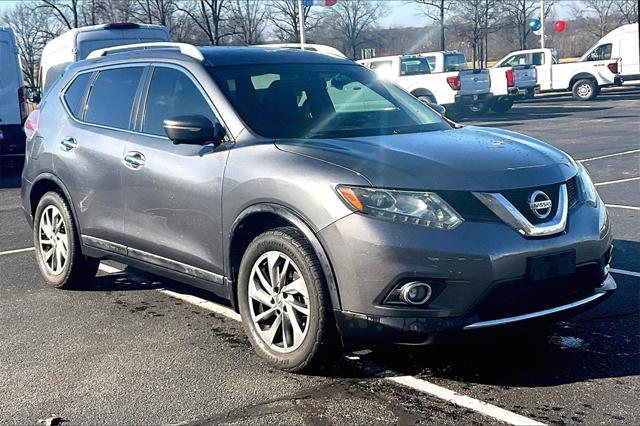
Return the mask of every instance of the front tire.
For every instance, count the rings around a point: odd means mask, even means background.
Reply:
[[[574,99],[584,101],[588,101],[593,99],[597,96],[598,92],[598,87],[596,83],[592,80],[588,79],[581,79],[574,84],[572,88],[572,92]]]
[[[79,288],[87,286],[95,276],[100,260],[84,256],[81,252],[79,239],[70,209],[66,201],[56,192],[47,192],[39,201],[35,214],[33,234],[37,264],[43,277],[48,284],[59,289]]]
[[[271,365],[282,370],[297,372],[313,370],[332,361],[338,353],[337,339],[329,295],[321,266],[311,245],[300,231],[293,227],[283,227],[265,232],[252,241],[244,254],[240,267],[238,283],[238,296],[240,312],[246,332],[256,352]]]

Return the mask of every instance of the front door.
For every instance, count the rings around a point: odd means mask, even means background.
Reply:
[[[207,117],[213,122],[217,120],[210,101],[199,85],[185,69],[160,65],[152,68],[146,98],[142,104],[141,122],[137,127],[138,133],[132,135],[126,148],[123,170],[123,180],[125,204],[125,230],[127,235],[129,256],[149,263],[210,281],[221,282],[223,266],[221,227],[221,200],[222,180],[228,153],[228,146],[222,145],[214,149],[213,146],[175,145],[166,137],[162,124],[164,119],[184,115],[198,114]]]

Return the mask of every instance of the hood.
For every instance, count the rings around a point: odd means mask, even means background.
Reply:
[[[391,188],[429,190],[493,191],[547,185],[566,181],[577,173],[576,163],[565,153],[536,139],[520,134],[500,129],[470,126],[457,129],[411,134],[335,139],[279,140],[275,142],[279,149],[311,157],[353,170],[368,179],[373,186]]]

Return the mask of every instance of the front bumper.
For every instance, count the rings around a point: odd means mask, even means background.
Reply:
[[[553,236],[538,238],[525,238],[502,222],[466,221],[454,230],[446,231],[376,219],[357,214],[346,217],[325,228],[318,234],[328,254],[335,272],[341,304],[336,316],[341,333],[347,339],[383,340],[400,343],[427,343],[449,332],[462,330],[466,327],[480,328],[543,317],[551,317],[592,305],[606,298],[601,296],[589,298],[599,293],[608,294],[615,288],[615,282],[607,276],[612,238],[608,220],[602,228],[599,222],[600,209],[604,208],[601,201],[596,208],[579,203],[569,210],[566,230]],[[534,282],[543,285],[542,297],[534,303],[527,291],[533,282],[528,281],[528,258],[575,249],[577,270],[591,282],[587,287],[565,287],[568,292],[561,292],[563,279],[559,278],[552,282]],[[385,296],[400,283],[418,279],[434,286],[434,296],[425,307],[390,306],[383,303]],[[518,308],[511,309],[510,298],[520,298]],[[501,299],[494,297],[495,292],[505,286],[509,287],[500,294]],[[492,304],[495,299],[505,302]]]

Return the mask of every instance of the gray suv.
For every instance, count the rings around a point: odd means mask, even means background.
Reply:
[[[604,300],[617,286],[609,274],[612,240],[607,212],[584,168],[564,153],[533,138],[500,129],[458,126],[410,95],[351,61],[312,52],[263,48],[199,48],[179,44],[108,50],[71,66],[28,119],[26,163],[22,178],[22,199],[27,218],[33,226],[37,263],[47,283],[60,288],[89,286],[101,259],[112,259],[211,291],[238,309],[254,349],[271,364],[290,371],[308,370],[328,362],[344,343],[428,344],[447,336],[572,313]]]

